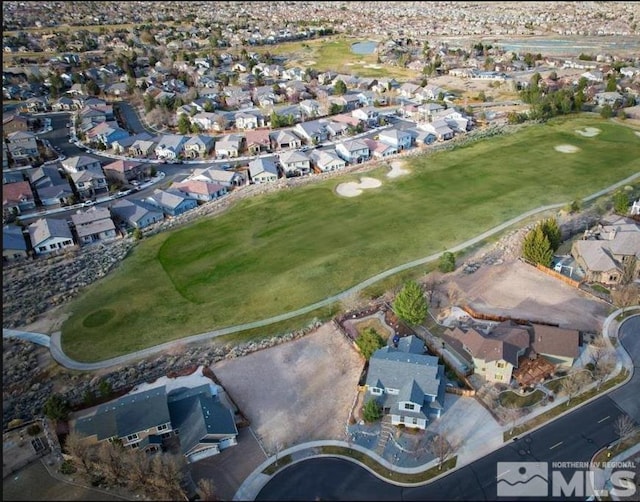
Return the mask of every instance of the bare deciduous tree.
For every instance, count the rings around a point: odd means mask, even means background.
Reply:
[[[125,459],[128,455],[128,451],[124,449],[120,443],[106,441],[99,444],[97,451],[97,460],[100,471],[104,476],[106,481],[111,484],[119,484],[124,480],[125,474],[125,467],[126,463]]]
[[[562,389],[564,393],[568,396],[567,407],[570,403],[571,399],[580,393],[584,386],[587,382],[587,377],[584,371],[575,371],[568,374],[562,381]]]
[[[615,367],[615,361],[612,354],[608,352],[598,363],[598,364],[594,370],[593,375],[597,383],[598,390],[602,384],[611,373]]]
[[[181,455],[166,454],[156,455],[151,459],[151,476],[148,481],[153,488],[153,497],[159,500],[181,500],[185,498],[185,494],[182,486],[183,474],[183,470],[185,463],[184,457]]]
[[[454,283],[450,283],[447,289],[447,297],[451,306],[458,302],[461,297],[462,293],[459,287]]]
[[[614,430],[621,440],[623,440],[631,436],[636,430],[636,425],[634,421],[628,415],[624,414],[619,416],[614,423]]]
[[[624,311],[626,308],[640,303],[640,285],[633,283],[619,286],[610,293],[613,301],[616,306]]]
[[[196,490],[199,496],[201,501],[217,501],[216,490],[215,485],[211,479],[202,478],[198,481]]]
[[[65,449],[67,453],[73,457],[73,461],[78,468],[85,474],[90,474],[93,466],[93,460],[95,453],[95,449],[88,443],[84,441],[84,437],[76,431],[71,431],[68,435],[65,441]]]
[[[445,432],[441,432],[433,437],[429,444],[429,450],[438,460],[439,464],[438,469],[441,470],[443,465],[453,454],[456,450],[456,447]]]
[[[599,364],[602,362],[611,356],[611,350],[610,346],[607,342],[603,337],[604,336],[600,336],[594,340],[594,341],[589,347],[589,355],[590,361],[594,367],[594,373],[597,372]]]
[[[341,306],[343,310],[347,311],[354,311],[359,309],[365,302],[365,300],[362,295],[360,291],[356,291],[344,297],[341,301]]]
[[[130,489],[134,491],[142,488],[146,489],[146,484],[151,475],[151,466],[150,457],[144,452],[140,450],[129,450],[124,458],[124,465],[125,479]]]
[[[423,284],[424,290],[427,295],[427,298],[430,305],[433,300],[434,296],[438,287],[442,282],[442,274],[436,271],[432,271],[427,275],[425,280]]]
[[[522,417],[523,413],[522,409],[518,407],[514,404],[509,404],[509,405],[502,407],[500,411],[503,418],[504,422],[510,424],[510,430],[509,434],[512,435],[515,428],[515,425],[518,419]]]

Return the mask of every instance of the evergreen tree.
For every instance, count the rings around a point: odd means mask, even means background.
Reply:
[[[413,280],[407,282],[403,288],[396,297],[393,304],[393,309],[397,316],[411,325],[419,325],[425,320],[428,309],[425,297],[422,290],[418,284]]]
[[[455,270],[455,257],[453,253],[449,252],[444,252],[441,256],[439,260],[438,269],[444,273],[451,272]]]
[[[371,399],[364,404],[363,411],[363,417],[366,422],[374,422],[380,419],[382,415],[381,407],[375,399]]]
[[[553,251],[547,237],[544,233],[541,225],[538,225],[524,237],[522,249],[522,254],[525,259],[533,263],[543,265],[547,267],[551,265],[553,255]]]
[[[629,202],[629,198],[627,194],[623,191],[618,190],[614,195],[613,200],[613,204],[615,212],[619,214],[626,215],[628,210]]]
[[[385,343],[384,340],[376,330],[372,328],[367,328],[357,338],[355,342],[364,357],[368,360],[375,351],[383,347]]]
[[[552,251],[556,251],[560,245],[562,241],[561,231],[555,218],[550,218],[541,223],[541,227],[544,234],[547,238],[551,247]]]

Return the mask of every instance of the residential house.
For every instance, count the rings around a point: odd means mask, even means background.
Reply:
[[[433,123],[444,121],[449,128],[455,132],[465,132],[471,128],[471,121],[459,111],[454,108],[447,108],[447,109],[436,111],[431,114],[431,119]]]
[[[613,106],[621,104],[624,102],[624,98],[617,90],[612,92],[600,92],[595,94],[594,99],[598,106],[602,106],[606,105]]]
[[[142,180],[147,173],[146,165],[140,162],[128,160],[117,160],[104,166],[103,171],[108,182],[113,182],[123,184],[127,184],[134,180]]]
[[[286,177],[295,176],[300,176],[309,174],[311,168],[308,156],[303,152],[295,150],[290,150],[284,152],[279,155],[280,164]]]
[[[108,191],[108,185],[104,174],[101,169],[99,170],[90,169],[77,172],[73,172],[68,175],[76,188],[79,196],[83,199],[89,199],[94,197],[100,193],[104,193]]]
[[[317,172],[328,172],[342,169],[346,166],[346,162],[336,153],[335,149],[331,150],[313,150],[309,155],[311,164],[312,164]]]
[[[245,185],[247,181],[245,177],[241,172],[224,170],[213,165],[205,168],[196,168],[190,178],[191,179],[202,180],[223,185],[229,188]]]
[[[244,136],[237,134],[229,134],[220,138],[215,145],[215,152],[216,158],[231,158],[238,157],[243,148]]]
[[[188,139],[184,136],[180,135],[169,134],[161,136],[155,148],[155,154],[159,159],[176,160],[184,151],[184,145]]]
[[[315,145],[323,142],[328,139],[327,123],[322,120],[313,120],[311,121],[303,122],[296,124],[293,130],[299,136],[305,140],[310,145]]]
[[[155,387],[148,390],[126,395],[93,408],[91,412],[72,421],[72,429],[80,435],[88,443],[119,440],[125,448],[138,449],[149,453],[159,451],[167,438],[178,437],[181,449],[189,463],[218,453],[225,448],[236,444],[237,431],[232,412],[221,404],[216,387],[205,385],[193,388],[180,388],[167,392],[167,386]]]
[[[147,141],[153,138],[150,134],[145,132],[134,135],[131,135],[120,138],[111,142],[111,147],[115,154],[123,154],[128,151],[135,142],[139,140],[143,140]]]
[[[3,218],[5,219],[11,215],[17,216],[33,209],[35,209],[35,200],[33,192],[29,182],[26,180],[2,185],[3,199]]]
[[[360,100],[357,93],[347,93],[340,96],[333,96],[329,98],[329,102],[334,105],[334,103],[340,107],[342,111],[348,113],[354,110],[360,106]]]
[[[447,124],[445,120],[441,119],[428,123],[422,123],[418,124],[418,128],[423,130],[434,135],[438,140],[443,141],[451,139],[454,137],[454,132]]]
[[[94,158],[83,155],[78,156],[73,156],[61,161],[61,165],[67,173],[77,173],[91,169],[95,171],[101,171],[101,165],[99,160]]]
[[[262,158],[257,158],[249,162],[248,169],[251,182],[257,184],[276,182],[279,176],[278,168],[273,157]]]
[[[152,224],[164,220],[164,214],[161,210],[139,201],[124,199],[120,199],[113,202],[110,207],[111,213],[116,221],[124,223],[133,228],[143,229]]]
[[[145,199],[146,202],[162,210],[166,215],[174,217],[184,213],[197,207],[198,204],[196,199],[185,194],[177,190],[173,189],[166,190],[156,189],[153,194]]]
[[[413,141],[413,137],[409,132],[395,128],[391,128],[379,132],[378,137],[379,141],[393,147],[398,151],[402,151],[411,148]]]
[[[203,135],[198,135],[190,137],[185,143],[184,146],[185,157],[193,159],[207,157],[214,147],[215,141],[214,137]]]
[[[416,115],[414,115],[414,120],[419,121],[428,122],[432,120],[434,114],[440,111],[445,110],[444,106],[437,103],[424,103],[417,107],[416,111]]]
[[[398,153],[397,148],[381,141],[377,141],[372,139],[364,138],[363,140],[367,145],[372,157],[377,158],[385,158]]]
[[[266,123],[265,118],[262,113],[256,110],[243,110],[238,112],[234,114],[236,129],[247,130],[256,129],[259,127],[265,127]]]
[[[273,131],[270,135],[271,139],[275,149],[283,149],[300,148],[302,145],[302,141],[300,137],[291,129],[282,129],[277,131]]]
[[[100,142],[108,148],[112,147],[113,142],[117,141],[130,136],[128,131],[118,126],[117,122],[113,121],[105,121],[95,126],[86,132],[86,139],[93,142]]]
[[[219,198],[225,195],[228,191],[227,187],[220,184],[201,180],[189,179],[180,183],[172,183],[171,188],[199,201],[208,202]]]
[[[445,385],[444,366],[438,363],[437,357],[426,354],[424,343],[416,336],[412,335],[402,338],[395,336],[392,344],[377,350],[370,358],[366,381],[366,401],[375,400],[380,404],[384,415],[391,415],[391,424],[424,430],[430,419],[439,418],[444,409],[445,395]]]
[[[414,144],[421,146],[433,144],[437,139],[435,134],[430,132],[415,128],[410,129],[406,129],[407,133],[411,134]]]
[[[244,132],[245,138],[246,148],[249,155],[257,155],[261,153],[270,152],[272,148],[269,129],[257,129]]]
[[[73,198],[73,191],[67,179],[61,175],[60,171],[54,165],[46,166],[43,165],[31,173],[30,177],[31,185],[35,190],[43,206],[47,207],[68,204],[72,202]]]
[[[27,257],[27,242],[21,226],[13,224],[3,225],[3,262],[10,262],[23,259]]]
[[[70,228],[66,220],[43,217],[28,225],[29,238],[33,249],[37,256],[51,253],[74,246],[73,236]]]
[[[566,369],[571,367],[580,354],[580,336],[577,330],[563,328],[533,323],[532,325],[531,342],[530,347],[533,354],[537,354],[542,356],[557,367]],[[530,353],[529,357],[533,357]]]
[[[571,254],[585,273],[585,281],[596,282],[607,285],[614,285],[619,284],[627,267],[631,268],[632,280],[640,279],[640,225],[634,220],[623,217],[617,217],[609,221],[605,220],[595,228],[587,232],[584,240],[576,240],[572,245]]]
[[[379,111],[377,108],[370,106],[366,106],[354,110],[351,113],[352,116],[362,122],[365,126],[370,127],[377,127],[379,123]]]
[[[230,122],[225,113],[217,112],[200,112],[190,117],[190,123],[196,125],[205,131],[214,131],[221,132],[228,128]]]
[[[147,158],[151,156],[155,151],[157,144],[157,139],[136,139],[127,150],[130,156]]]
[[[7,134],[7,148],[14,160],[21,158],[35,158],[39,155],[37,142],[35,134],[27,131],[15,131]]]
[[[363,140],[357,139],[351,139],[336,144],[336,151],[340,157],[350,164],[355,164],[363,162],[370,158],[370,153],[369,148]]]
[[[181,450],[189,464],[217,454],[227,448],[237,444],[238,431],[235,422],[233,412],[221,403],[216,386],[206,384],[193,388],[180,388],[168,393],[168,406],[172,427],[179,432],[179,437]]]
[[[413,99],[421,88],[419,85],[408,82],[406,82],[399,87],[398,92],[399,96],[409,99]]]
[[[506,322],[498,325],[487,335],[473,328],[469,328],[465,331],[457,327],[445,332],[446,336],[461,342],[463,349],[471,356],[474,373],[483,377],[489,382],[497,382],[509,384],[511,380],[513,369],[518,367],[519,357],[524,355],[530,344],[530,334],[526,327],[516,325],[510,322]]]
[[[298,103],[301,111],[306,119],[310,119],[318,117],[321,113],[320,114],[321,107],[319,102],[313,99],[308,99],[302,101]]]
[[[325,120],[326,128],[328,135],[328,139],[332,139],[343,136],[349,131],[349,126],[347,123],[334,121],[335,120]]]
[[[85,211],[80,210],[70,216],[78,238],[78,242],[81,246],[84,245],[102,241],[108,241],[114,239],[117,235],[116,228],[108,208],[95,206]]]
[[[70,111],[76,109],[77,105],[74,100],[66,96],[62,96],[57,99],[51,104],[52,111],[56,112],[59,111]]]

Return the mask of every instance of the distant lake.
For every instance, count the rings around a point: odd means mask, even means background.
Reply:
[[[351,51],[356,54],[361,55],[368,55],[374,53],[375,50],[379,42],[373,41],[366,41],[364,42],[359,42],[351,45]]]

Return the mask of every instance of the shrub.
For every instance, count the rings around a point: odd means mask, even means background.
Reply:
[[[70,460],[64,460],[61,465],[60,469],[60,473],[64,475],[69,475],[74,473],[78,470],[76,468]]]
[[[39,424],[33,424],[27,428],[27,434],[31,436],[37,436],[42,430],[42,429]]]
[[[371,399],[364,405],[363,410],[363,417],[365,421],[370,423],[379,420],[382,416],[382,410],[380,405],[375,399]]]

